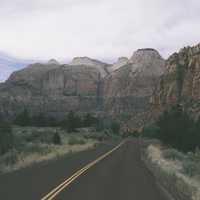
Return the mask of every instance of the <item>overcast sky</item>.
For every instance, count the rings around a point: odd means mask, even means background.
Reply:
[[[200,42],[200,0],[0,0],[0,51],[6,52],[21,58],[44,59],[54,58],[59,59],[69,59],[76,56],[87,56],[100,59],[114,59],[120,56],[130,56],[136,49],[148,47],[155,48],[165,57],[184,46],[196,44]]]

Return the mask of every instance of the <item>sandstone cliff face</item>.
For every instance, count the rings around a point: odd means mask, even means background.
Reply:
[[[7,81],[0,85],[0,113],[9,116],[13,116],[17,113],[22,112],[26,108],[33,114],[41,112],[48,114],[57,116],[62,115],[71,110],[80,111],[94,111],[98,106],[99,100],[99,92],[101,85],[101,71],[94,67],[82,65],[59,65],[59,63],[52,61],[46,64],[33,64],[22,70],[13,73]]]
[[[113,65],[108,68],[109,72],[112,72],[118,69],[127,64],[128,64],[129,60],[129,59],[125,57],[122,57],[118,58],[117,62],[113,64]]]
[[[121,58],[112,66],[87,57],[81,57],[75,58],[69,65],[61,65],[55,60],[51,60],[46,64],[35,63],[22,70],[13,73],[7,81],[0,85],[0,114],[9,116],[13,116],[27,108],[33,115],[42,112],[49,115],[62,116],[72,110],[82,112],[95,112],[100,110],[107,114],[118,117],[125,116],[134,116],[149,109],[149,99],[153,92],[158,79],[163,74],[164,68],[164,61],[157,51],[152,49],[140,49],[134,53],[130,59],[125,58]]]
[[[156,109],[158,113],[162,110],[166,109],[171,106],[178,103],[182,104],[188,111],[194,114],[194,116],[198,116],[200,112],[200,53],[200,43],[196,46],[192,47],[187,47],[180,50],[179,53],[176,53],[169,57],[166,63],[166,71],[164,75],[163,75],[157,88],[155,89],[154,94],[151,99],[152,106],[155,113]]]
[[[128,114],[134,115],[139,112],[143,112],[143,111],[148,109],[149,105],[149,99],[153,92],[158,79],[164,71],[164,64],[165,62],[156,50],[150,49],[141,49],[136,51],[126,65],[123,66],[106,77],[104,81],[104,109],[114,115],[121,115]]]
[[[69,64],[73,66],[80,65],[90,66],[95,68],[100,71],[101,76],[104,77],[109,74],[109,70],[107,69],[111,66],[107,64],[97,60],[86,57],[75,57]]]

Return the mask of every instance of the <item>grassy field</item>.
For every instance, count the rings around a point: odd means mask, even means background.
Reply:
[[[25,127],[14,127],[13,130],[15,141],[15,147],[8,152],[1,156],[0,157],[0,173],[5,173],[32,165],[32,164],[53,159],[57,159],[59,157],[70,153],[82,151],[93,147],[99,140],[99,135],[95,133],[91,133],[90,131],[86,130],[79,130],[79,132],[68,134],[63,130],[59,128],[47,128]],[[61,145],[56,145],[52,143],[55,133],[59,134],[61,141]]]

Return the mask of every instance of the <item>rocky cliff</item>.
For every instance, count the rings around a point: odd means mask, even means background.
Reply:
[[[126,119],[132,116],[142,112],[148,109],[149,105],[149,100],[153,93],[154,89],[159,77],[163,74],[165,68],[164,65],[165,61],[159,54],[156,50],[152,49],[141,49],[136,51],[128,62],[117,70],[113,71],[110,75],[105,78],[104,83],[104,109],[111,114],[115,116],[120,116]]]
[[[104,77],[109,74],[109,69],[110,65],[97,60],[86,57],[76,57],[68,64],[74,66],[75,64],[75,66],[77,65],[81,65],[93,67],[97,69],[97,71],[98,69],[102,77]]]
[[[178,103],[183,105],[189,112],[191,112],[194,117],[200,116],[200,56],[200,44],[193,47],[188,47],[181,49],[178,53],[174,53],[166,62],[166,71],[162,77],[158,86],[157,86],[151,99],[153,114],[159,114],[162,110],[166,109],[171,106]]]
[[[62,116],[67,112],[72,110],[82,112],[95,112],[100,110],[105,113],[117,117],[129,117],[145,111],[149,108],[149,100],[153,92],[158,79],[164,73],[164,60],[155,49],[140,49],[134,53],[130,59],[124,57],[119,58],[118,62],[111,65],[86,57],[78,57],[73,59],[71,63],[63,65],[52,59],[48,63],[44,64],[37,63],[30,65],[26,68],[13,73],[6,82],[0,85],[0,113],[7,116],[13,116],[27,108],[33,115],[42,112],[49,115]]]
[[[112,65],[108,68],[109,72],[112,72],[118,69],[127,64],[128,64],[129,60],[127,57],[122,57],[118,58],[117,62]]]
[[[27,109],[33,114],[41,112],[48,114],[57,116],[62,115],[71,110],[87,112],[96,110],[99,106],[100,98],[99,90],[100,91],[102,75],[100,69],[96,67],[83,65],[61,65],[55,60],[51,61],[46,64],[33,64],[22,70],[13,73],[6,82],[0,85],[0,113],[8,116],[12,116],[26,109]]]

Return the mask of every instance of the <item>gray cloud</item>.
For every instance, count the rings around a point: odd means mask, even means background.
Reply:
[[[121,56],[130,56],[135,49],[146,47],[152,47],[158,49],[162,55],[166,57],[173,52],[184,46],[191,45],[199,42],[200,38],[200,1],[198,0],[102,0],[8,0],[0,0],[0,50],[8,52],[23,58],[31,58],[48,59],[52,57],[63,59],[69,59],[75,56],[82,56],[86,55],[94,58],[105,59],[115,58]]]

